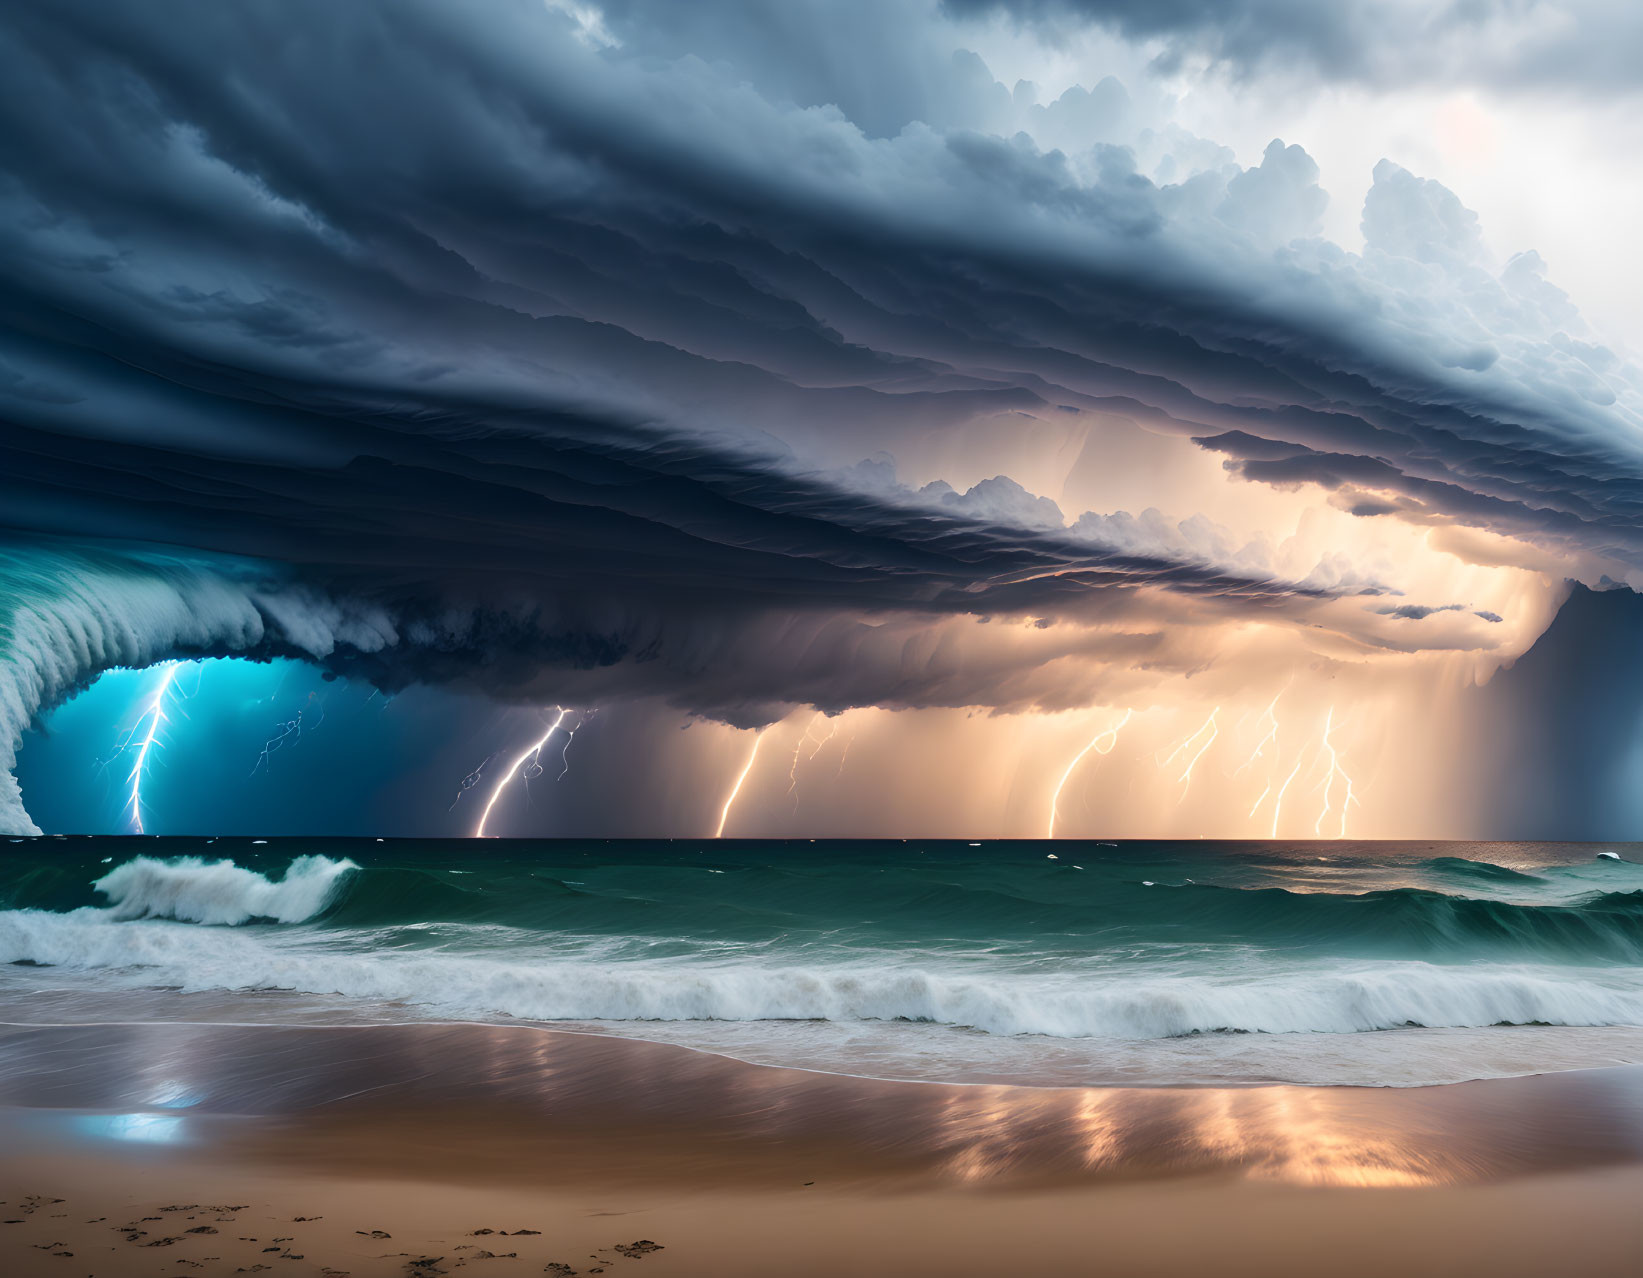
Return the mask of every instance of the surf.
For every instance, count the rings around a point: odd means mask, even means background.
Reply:
[[[288,943],[293,935],[243,928],[115,919],[109,911],[81,910],[65,915],[19,910],[0,915],[0,960],[112,975],[132,987],[243,991],[281,990],[419,1006],[433,1015],[555,1021],[801,1021],[934,1023],[1005,1036],[1167,1038],[1206,1033],[1343,1034],[1412,1026],[1455,1028],[1529,1024],[1594,1026],[1643,1024],[1643,977],[1601,969],[1453,967],[1422,963],[1334,964],[1309,970],[1277,971],[1258,965],[1149,974],[1144,967],[1099,971],[1013,971],[939,955],[877,953],[853,963],[783,963],[764,953],[735,958],[602,959],[595,954],[558,959],[549,948],[529,957],[312,948]]]
[[[258,919],[289,924],[309,921],[324,910],[343,877],[359,868],[354,861],[314,855],[296,857],[276,880],[226,859],[210,862],[193,856],[164,861],[142,855],[118,866],[94,882],[93,888],[107,898],[111,920],[164,919],[210,925],[240,925]]]

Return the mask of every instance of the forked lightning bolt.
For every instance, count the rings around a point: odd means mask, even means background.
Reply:
[[[1273,817],[1270,837],[1277,838],[1283,802],[1286,792],[1300,770],[1306,756],[1306,751],[1304,747],[1292,770],[1280,787],[1274,803]]]
[[[1119,722],[1094,736],[1070,761],[1058,780],[1051,798],[1046,838],[1054,838],[1058,815],[1059,799],[1066,784],[1086,756],[1093,750],[1099,754],[1106,755],[1115,747],[1119,731],[1128,723],[1133,714],[1133,710],[1126,710]],[[1104,741],[1108,744],[1103,749],[1100,744]]]
[[[472,771],[461,779],[458,791],[447,811],[453,810],[464,794],[475,788],[482,779],[484,770],[496,756],[494,752],[488,756]]]
[[[585,717],[566,732],[564,744],[561,751],[561,772],[555,777],[556,782],[562,780],[569,772],[568,752],[576,734],[585,725]]]
[[[271,755],[289,743],[299,744],[304,735],[318,728],[325,720],[325,702],[315,693],[310,691],[305,708],[300,709],[295,717],[276,724],[275,735],[267,739],[249,775],[255,776],[259,770],[272,765]],[[307,719],[308,709],[318,708],[318,717],[310,724]]]
[[[1276,705],[1283,695],[1281,690],[1269,704],[1263,715],[1270,723],[1267,733],[1257,744],[1249,757],[1232,775],[1236,777],[1251,768],[1257,760],[1263,757],[1269,744],[1273,747],[1273,766],[1277,765],[1281,756],[1277,747],[1279,724],[1275,714]],[[1273,781],[1270,773],[1267,783],[1249,810],[1248,816],[1252,819],[1273,790]]]
[[[540,776],[539,754],[570,714],[571,710],[560,708],[556,718],[543,735],[513,761],[494,787],[476,825],[473,837],[486,837],[485,832],[487,821],[497,802],[515,776],[523,775],[529,765],[536,765]]]
[[[805,760],[813,760],[823,747],[836,734],[838,725],[836,720],[830,722],[826,735],[818,737],[814,735],[814,729],[818,721],[825,717],[825,712],[818,710],[807,724],[804,731],[795,743],[790,769],[790,785],[787,793],[793,800],[794,809],[796,814],[799,803],[797,791],[797,774],[801,755],[807,743],[812,747],[805,756]]]
[[[144,834],[141,788],[150,754],[157,744],[161,727],[170,721],[166,711],[166,701],[182,663],[172,662],[163,667],[160,680],[146,702],[127,744],[141,733],[141,739],[137,742],[135,758],[127,779],[128,789],[127,813],[133,833]]]
[[[1233,772],[1232,776],[1238,776],[1253,766],[1257,759],[1263,757],[1268,745],[1276,746],[1279,724],[1275,714],[1275,708],[1284,693],[1280,692],[1269,704],[1262,717],[1266,719],[1270,725],[1266,734],[1256,745],[1248,759]],[[1259,807],[1259,799],[1255,806]]]
[[[1183,771],[1177,779],[1183,785],[1182,800],[1190,788],[1194,768],[1220,734],[1216,721],[1221,707],[1216,707],[1205,722],[1197,730],[1182,741],[1163,761],[1161,766],[1167,767],[1176,759],[1180,757],[1202,738],[1202,744],[1188,757]]]
[[[271,755],[283,747],[288,740],[300,740],[303,730],[303,714],[300,710],[296,717],[277,725],[276,735],[267,739],[254,765],[250,775],[255,776],[259,769],[271,764]]]
[[[1338,753],[1330,737],[1336,726],[1333,722],[1333,706],[1327,713],[1321,746],[1328,756],[1328,770],[1322,786],[1323,806],[1315,823],[1314,834],[1321,834],[1324,823],[1332,809],[1332,797],[1338,776],[1344,785],[1345,791],[1339,811],[1339,829],[1336,837],[1345,838],[1349,806],[1358,801],[1354,797],[1352,780],[1342,767]]]

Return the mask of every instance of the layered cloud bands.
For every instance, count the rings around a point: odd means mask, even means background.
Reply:
[[[801,3],[776,27],[708,6],[613,6],[274,3],[152,5],[68,2],[8,17],[0,55],[0,507],[11,562],[0,635],[0,766],[38,712],[109,666],[191,655],[296,656],[385,688],[448,682],[518,703],[606,704],[640,696],[748,728],[801,708],[1130,709],[1200,695],[1268,698],[1294,680],[1472,679],[1534,640],[1570,578],[1631,582],[1643,567],[1643,382],[1589,332],[1534,254],[1491,262],[1472,214],[1446,189],[1385,162],[1364,207],[1362,253],[1317,238],[1325,196],[1306,151],[1275,141],[1256,167],[1136,111],[1115,79],[1043,103],[997,83],[936,4],[869,6],[858,16],[884,40],[811,42],[827,15]],[[848,63],[865,42],[899,91],[870,93]],[[14,788],[0,797],[0,826],[30,828]]]

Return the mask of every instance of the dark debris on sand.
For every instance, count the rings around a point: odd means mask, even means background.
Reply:
[[[169,1205],[153,1209],[163,1214],[143,1216],[121,1224],[107,1223],[105,1227],[120,1235],[129,1245],[154,1249],[222,1234],[215,1225],[202,1223],[183,1227],[178,1235],[151,1236],[145,1225],[164,1221],[167,1214],[189,1213],[186,1220],[234,1221],[236,1213],[250,1210],[247,1204],[204,1205],[191,1203]],[[520,1260],[519,1251],[498,1252],[468,1244],[455,1248],[457,1256],[403,1254],[405,1278],[443,1278],[473,1261]],[[638,1260],[663,1249],[663,1245],[647,1238],[600,1248],[582,1271],[563,1261],[548,1261],[540,1271],[550,1278],[577,1278],[581,1275],[600,1275],[619,1261]],[[0,1224],[25,1224],[36,1214],[67,1218],[67,1212],[48,1213],[45,1209],[65,1203],[64,1199],[31,1194],[13,1204],[0,1200]],[[284,1269],[278,1262],[304,1260],[305,1256],[286,1245],[296,1240],[291,1236],[277,1236],[261,1249],[264,1259],[232,1270],[237,1274],[276,1274]],[[543,1231],[534,1228],[502,1229],[483,1227],[469,1231],[470,1238],[539,1238]],[[29,1245],[60,1258],[73,1258],[75,1253],[59,1240]],[[200,1260],[174,1257],[167,1265],[199,1269],[207,1262],[222,1262],[223,1256],[207,1256]],[[389,1231],[372,1228],[352,1231],[359,1237],[376,1241],[391,1239]],[[321,1264],[321,1278],[350,1278],[351,1271]],[[291,1216],[291,1223],[309,1223],[325,1219],[320,1216]],[[255,1244],[262,1240],[255,1236],[239,1235],[237,1241]],[[106,1223],[108,1217],[95,1217],[86,1224]],[[173,1229],[183,1224],[172,1219]]]

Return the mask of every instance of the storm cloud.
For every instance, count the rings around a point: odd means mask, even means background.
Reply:
[[[1348,599],[1408,593],[1395,564],[1292,556],[1191,510],[1070,510],[1009,474],[902,480],[899,457],[975,433],[1064,432],[1088,469],[1104,465],[1097,425],[1115,422],[1274,491],[1309,490],[1362,518],[1481,531],[1580,571],[1643,574],[1643,388],[1636,369],[1587,330],[1534,253],[1493,264],[1460,198],[1388,161],[1375,171],[1357,253],[1318,237],[1327,197],[1307,151],[1277,139],[1250,169],[1180,144],[1179,181],[1143,173],[1135,148],[1100,139],[1074,150],[988,129],[1012,99],[976,55],[941,47],[927,6],[890,6],[882,20],[922,34],[870,54],[908,68],[900,90],[841,73],[848,49],[808,46],[820,7],[730,25],[717,7],[275,3],[150,5],[70,1],[5,17],[0,92],[0,516],[27,581],[10,602],[11,732],[104,667],[190,655],[295,656],[387,688],[445,682],[508,699],[660,697],[687,711],[757,727],[799,705],[1059,709],[1103,698],[1099,676],[1069,677],[1069,663],[1185,675],[1214,659],[1201,630],[1232,620],[1329,633],[1354,650],[1410,650],[1388,622],[1454,612],[1432,649],[1491,648],[1499,612],[1424,596],[1376,612]],[[1126,36],[1173,38],[1234,61],[1285,8],[1127,10],[1088,6]],[[1127,107],[1123,86],[1105,79],[1054,106],[1116,131]],[[173,591],[176,608],[98,614],[80,580],[89,571],[107,600]],[[1322,64],[1349,29],[1346,13],[1290,26]],[[53,642],[96,631],[62,663],[18,641],[20,612]],[[1071,4],[1015,7],[1030,19],[1073,13]],[[1066,123],[1033,105],[1047,138]]]
[[[947,12],[965,17],[1002,14],[1050,33],[1087,22],[1131,40],[1161,44],[1160,62],[1171,67],[1186,58],[1202,58],[1245,76],[1299,66],[1318,76],[1393,84],[1432,81],[1538,87],[1575,93],[1637,92],[1636,60],[1643,47],[1643,18],[1624,0],[1523,0],[1495,5],[1468,0],[1333,0],[1328,4],[1305,0],[943,0]]]

